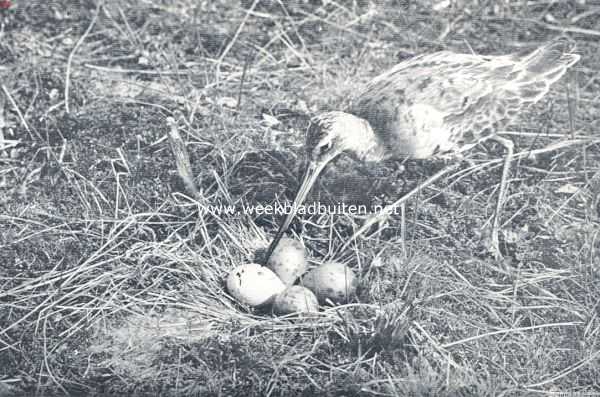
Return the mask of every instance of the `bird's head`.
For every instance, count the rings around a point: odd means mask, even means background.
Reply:
[[[320,165],[324,166],[340,154],[347,153],[359,157],[375,143],[372,139],[372,131],[367,121],[363,119],[344,112],[335,111],[322,114],[313,118],[307,131],[305,148],[309,163],[313,163],[316,168]]]
[[[367,121],[347,113],[334,111],[325,113],[313,118],[307,131],[305,148],[307,156],[307,166],[301,183],[295,196],[291,211],[286,215],[277,232],[267,252],[266,261],[267,261],[296,214],[298,208],[305,200],[311,188],[326,165],[342,153],[348,153],[361,158],[377,144],[372,130]]]

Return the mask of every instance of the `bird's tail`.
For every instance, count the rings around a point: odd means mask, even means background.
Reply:
[[[530,74],[543,76],[553,82],[559,79],[566,71],[570,67],[580,59],[579,55],[573,53],[574,49],[574,44],[565,38],[561,38],[541,47],[522,59],[522,63],[526,72]]]
[[[520,73],[510,84],[512,90],[516,89],[519,93],[518,97],[527,102],[536,102],[542,98],[548,91],[551,85],[561,78],[571,66],[579,60],[580,56],[572,52],[575,48],[567,39],[562,38],[548,44],[539,48],[528,55],[520,58]]]

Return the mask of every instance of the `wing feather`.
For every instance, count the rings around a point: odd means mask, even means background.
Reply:
[[[563,53],[565,45],[552,43],[524,56],[483,56],[467,54],[458,54],[447,51],[418,56],[401,63],[375,78],[351,100],[350,105],[346,111],[368,121],[382,143],[391,150],[407,156],[420,157],[437,154],[440,150],[454,150],[465,144],[471,144],[493,133],[500,124],[506,123],[528,104],[538,101],[548,92],[550,85],[560,78],[572,64],[579,60],[579,55]],[[439,118],[435,120],[419,121],[412,117],[418,106],[418,114]],[[450,142],[434,145],[436,140],[426,134],[436,134]],[[430,148],[423,148],[422,142],[432,142]]]

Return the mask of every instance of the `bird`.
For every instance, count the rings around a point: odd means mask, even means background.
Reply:
[[[513,155],[513,141],[498,135],[497,131],[517,116],[528,106],[539,101],[580,57],[568,39],[562,37],[539,47],[533,51],[513,53],[506,55],[483,55],[458,53],[446,50],[417,56],[400,63],[373,79],[353,96],[344,111],[328,111],[312,118],[306,132],[305,146],[307,165],[290,210],[283,219],[266,253],[268,259],[284,234],[323,169],[338,156],[346,153],[360,162],[378,162],[388,159],[405,159],[462,158],[463,152],[488,139],[494,140],[503,146],[506,152],[491,233],[491,250],[495,258],[502,258],[499,246],[499,221],[510,172],[510,162]],[[352,235],[353,239],[376,221],[389,215],[381,212]],[[447,170],[436,174],[418,188],[422,188],[443,175]],[[391,205],[398,205],[417,189]]]

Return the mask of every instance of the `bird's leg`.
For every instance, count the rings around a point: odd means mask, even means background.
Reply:
[[[494,135],[489,138],[492,139],[501,144],[506,150],[506,156],[504,162],[497,203],[492,225],[491,237],[491,241],[493,253],[497,260],[502,258],[499,248],[499,239],[500,219],[508,186],[510,171],[510,163],[511,163],[514,151],[514,143],[509,139]]]
[[[373,225],[387,219],[394,211],[397,208],[406,202],[413,196],[419,193],[423,189],[430,185],[445,175],[451,172],[460,166],[460,162],[456,162],[448,166],[439,171],[428,179],[393,203],[386,206],[378,213],[367,220],[346,242],[340,249],[338,253],[346,249],[357,237],[361,235]]]
[[[402,190],[406,186],[407,182],[405,177],[406,169],[404,165],[406,163],[407,159],[406,157],[405,159],[401,160],[394,160],[392,164],[393,166],[392,177],[396,180],[400,180],[402,184]]]

